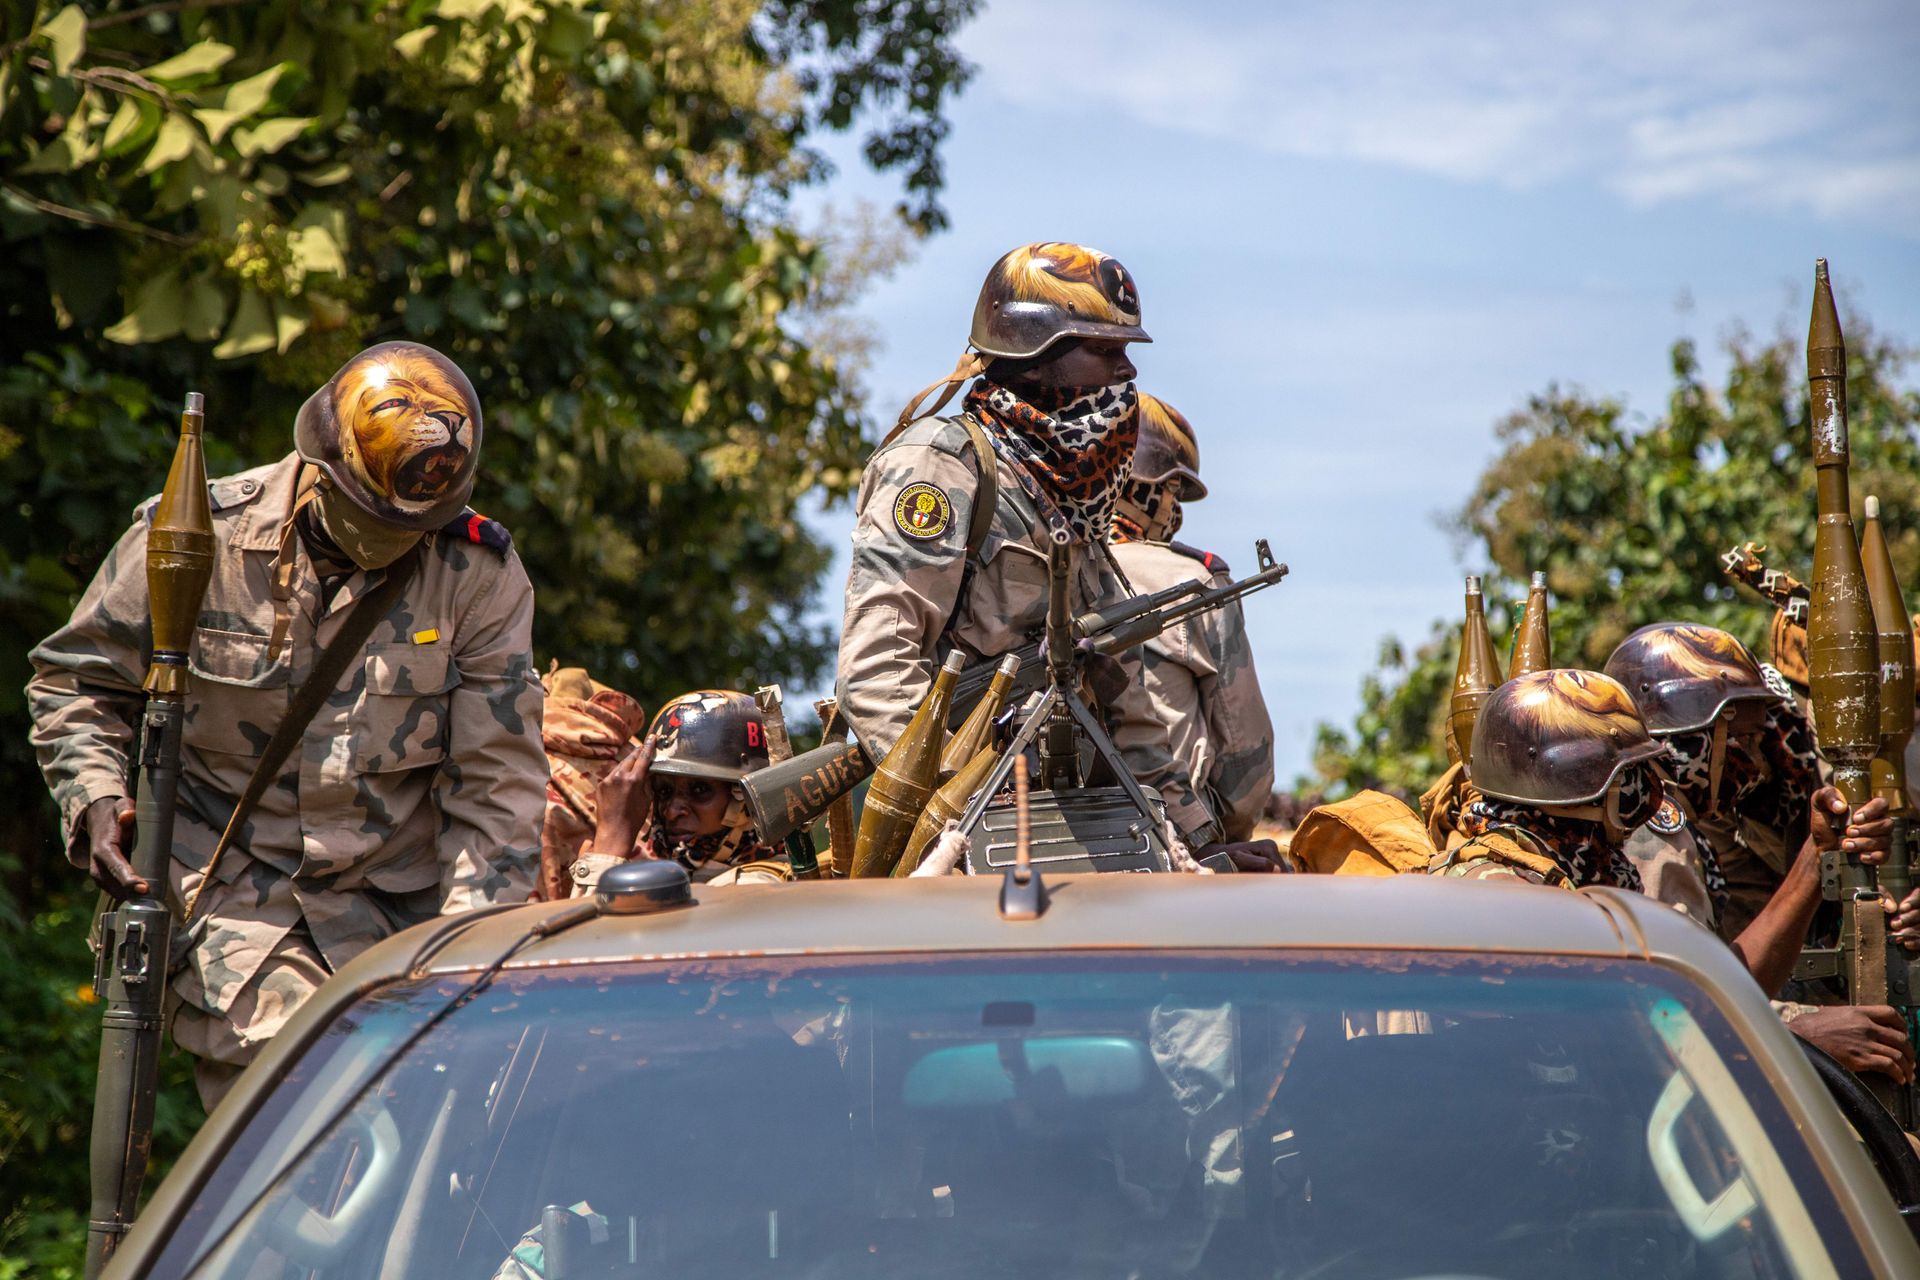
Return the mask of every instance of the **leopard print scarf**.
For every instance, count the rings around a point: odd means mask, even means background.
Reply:
[[[1164,481],[1144,481],[1129,477],[1122,487],[1113,518],[1113,540],[1117,542],[1138,541],[1168,542],[1177,533],[1183,523],[1183,509],[1172,485]]]
[[[1092,388],[1064,388],[1029,392],[1025,397],[982,378],[969,391],[964,405],[985,427],[996,450],[1044,479],[1076,539],[1097,545],[1107,542],[1117,498],[1130,473],[1138,433],[1137,393],[1132,383]]]
[[[1500,827],[1518,827],[1541,842],[1576,887],[1610,885],[1639,892],[1645,891],[1637,870],[1625,854],[1622,846],[1608,841],[1603,823],[1549,813],[1529,805],[1482,796],[1468,804],[1460,815],[1459,830],[1470,839]]]
[[[1672,788],[1690,813],[1701,820],[1734,815],[1788,836],[1789,845],[1798,845],[1794,835],[1803,831],[1811,796],[1818,784],[1817,757],[1811,729],[1792,702],[1783,701],[1770,706],[1760,733],[1744,738],[1728,737],[1718,788],[1712,786],[1713,727],[1670,735]],[[1718,897],[1727,891],[1716,853],[1704,838],[1699,839],[1710,891]],[[1747,839],[1736,828],[1735,843],[1745,848]]]

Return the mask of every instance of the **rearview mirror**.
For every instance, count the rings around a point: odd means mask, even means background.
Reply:
[[[956,1046],[928,1053],[909,1070],[903,1084],[903,1100],[910,1109],[931,1109],[1007,1104],[1023,1091],[1022,1082],[1037,1077],[1048,1077],[1047,1087],[1074,1101],[1127,1097],[1140,1091],[1146,1084],[1151,1063],[1145,1046],[1137,1040],[1112,1036],[1038,1038]]]

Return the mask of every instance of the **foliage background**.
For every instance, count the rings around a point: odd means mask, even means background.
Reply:
[[[1765,562],[1809,581],[1815,516],[1803,339],[1783,335],[1766,342],[1738,333],[1727,342],[1731,363],[1723,387],[1704,383],[1695,347],[1684,340],[1671,347],[1672,388],[1664,416],[1633,423],[1616,400],[1551,386],[1497,426],[1500,449],[1465,504],[1443,522],[1463,547],[1465,561],[1486,574],[1488,601],[1522,602],[1532,571],[1548,573],[1555,664],[1600,669],[1618,643],[1639,626],[1666,620],[1700,621],[1735,633],[1765,659],[1770,611],[1757,594],[1734,585],[1720,570],[1721,553],[1749,539],[1766,545]],[[1351,727],[1320,725],[1315,750],[1316,786],[1341,794],[1369,786],[1416,798],[1447,765],[1444,735],[1460,629],[1458,619],[1445,619],[1409,654],[1397,640],[1385,643],[1377,669],[1362,684],[1360,711]],[[1920,394],[1905,383],[1912,350],[1875,334],[1864,317],[1846,318],[1854,518],[1866,494],[1878,494],[1891,549],[1904,583],[1920,574]],[[1489,606],[1496,642],[1509,642],[1514,612]],[[1910,587],[1908,605],[1920,609],[1920,588]]]
[[[407,336],[449,351],[482,389],[487,440],[477,506],[508,524],[540,594],[536,653],[586,665],[652,704],[688,687],[810,680],[823,669],[832,638],[804,621],[828,555],[796,518],[802,494],[845,495],[863,461],[862,332],[844,313],[864,282],[898,262],[914,234],[939,229],[945,106],[971,73],[951,42],[978,0],[221,0],[35,2],[0,12],[0,655],[0,785],[19,798],[0,821],[0,1276],[78,1274],[86,1197],[85,1142],[97,1034],[83,934],[93,895],[77,891],[26,743],[26,650],[62,620],[135,505],[163,477],[182,391],[205,391],[214,474],[282,456],[299,402],[368,342]],[[870,163],[901,175],[898,211],[853,210],[826,226],[798,226],[790,197],[829,172],[809,141],[822,131],[858,130]],[[198,1116],[179,1063],[170,1064],[158,1145],[164,1164]]]

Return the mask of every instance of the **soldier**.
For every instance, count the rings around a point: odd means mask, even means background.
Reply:
[[[542,718],[542,737],[550,772],[541,841],[541,868],[536,898],[555,901],[572,895],[572,866],[595,832],[598,790],[613,769],[640,748],[639,738],[647,724],[643,706],[626,694],[593,680],[583,668],[559,668],[557,661],[542,682],[545,693]]]
[[[1470,769],[1480,796],[1461,813],[1466,842],[1436,855],[1430,873],[1473,879],[1506,878],[1573,889],[1596,885],[1651,892],[1628,848],[1629,838],[1665,804],[1662,766],[1668,747],[1650,734],[1625,686],[1603,673],[1558,669],[1526,674],[1499,687],[1487,700],[1474,732]],[[1822,787],[1813,795],[1807,835],[1784,886],[1730,944],[1763,989],[1771,995],[1789,979],[1819,899],[1819,851],[1857,842],[1869,858],[1884,856],[1891,823],[1866,807],[1840,832],[1830,814],[1847,812],[1846,802],[1832,787]],[[1821,1008],[1777,1004],[1789,1027],[1855,1070],[1878,1070],[1904,1081],[1913,1073],[1913,1051],[1893,1009]],[[1690,874],[1684,863],[1673,863],[1654,884],[1671,906],[1704,895],[1703,887],[1674,890]]]
[[[1169,726],[1175,758],[1186,765],[1194,785],[1210,803],[1228,841],[1249,842],[1271,795],[1274,772],[1272,723],[1259,686],[1240,605],[1236,602],[1178,624],[1141,647],[1146,692],[1159,718]],[[1156,592],[1190,580],[1220,587],[1232,580],[1226,564],[1217,556],[1173,540],[1183,521],[1183,503],[1206,498],[1208,490],[1198,475],[1197,439],[1185,417],[1155,396],[1139,394],[1140,430],[1131,472],[1116,505],[1111,538],[1117,566],[1139,592]]]
[[[1665,803],[1627,848],[1651,884],[1674,880],[1674,889],[1655,893],[1729,939],[1738,936],[1775,895],[1806,835],[1811,797],[1819,782],[1813,734],[1784,680],[1762,667],[1736,638],[1724,631],[1696,624],[1664,623],[1640,628],[1618,646],[1604,670],[1629,690],[1650,733],[1670,749],[1659,765],[1667,785]],[[1863,809],[1860,820],[1876,820]]]
[[[661,707],[643,746],[612,769],[599,786],[597,823],[592,840],[572,865],[575,896],[591,893],[604,869],[635,856],[677,860],[688,869],[695,881],[724,883],[792,879],[783,857],[762,842],[748,815],[740,778],[770,763],[764,716],[752,696],[735,691],[703,690],[681,695]]]
[[[1139,427],[1129,343],[1148,341],[1132,276],[1117,260],[1084,246],[1044,242],[1015,249],[996,262],[983,285],[972,321],[971,346],[952,374],[915,396],[867,466],[859,492],[837,673],[838,702],[870,759],[882,759],[927,694],[936,668],[956,646],[974,660],[990,661],[1019,647],[1044,625],[1048,591],[1047,548],[1057,536],[1076,544],[1075,611],[1128,595],[1106,549],[1114,508],[1130,466]],[[1122,681],[1106,707],[1115,742],[1144,786],[1160,792],[1176,830],[1196,852],[1220,839],[1220,825],[1193,788],[1139,679]],[[934,413],[975,374],[960,416],[917,416],[925,397],[941,389]]]
[[[173,1040],[195,1058],[198,1091],[211,1110],[240,1071],[327,975],[380,938],[433,915],[528,897],[538,848],[545,767],[540,745],[540,689],[530,655],[533,591],[503,527],[468,510],[482,435],[480,404],[465,374],[440,353],[399,341],[357,354],[305,403],[295,423],[296,454],[210,484],[216,563],[193,645],[170,896],[186,916],[171,982]],[[69,623],[33,650],[29,696],[40,763],[64,819],[69,857],[116,899],[145,886],[128,865],[131,759],[150,635],[145,559],[149,502],[97,572]]]

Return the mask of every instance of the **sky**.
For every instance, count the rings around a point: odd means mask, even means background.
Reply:
[[[1308,771],[1316,722],[1350,723],[1385,636],[1416,643],[1461,609],[1461,574],[1481,569],[1441,526],[1495,454],[1494,425],[1552,383],[1619,398],[1643,418],[1662,414],[1676,338],[1698,342],[1711,386],[1731,331],[1804,333],[1815,257],[1829,257],[1842,304],[1887,334],[1920,341],[1920,7],[1902,0],[1549,3],[991,0],[959,41],[979,72],[952,108],[944,201],[953,222],[857,306],[881,343],[866,377],[875,418],[887,424],[912,392],[953,367],[986,269],[1006,250],[1031,240],[1078,240],[1120,257],[1137,279],[1152,345],[1133,349],[1141,386],[1177,406],[1196,427],[1211,497],[1188,508],[1181,536],[1251,571],[1253,539],[1266,536],[1292,575],[1246,604],[1248,628],[1274,722],[1280,783]],[[899,191],[845,146],[813,202],[892,201]],[[813,523],[842,553],[821,604],[836,624],[851,510],[819,512]]]

